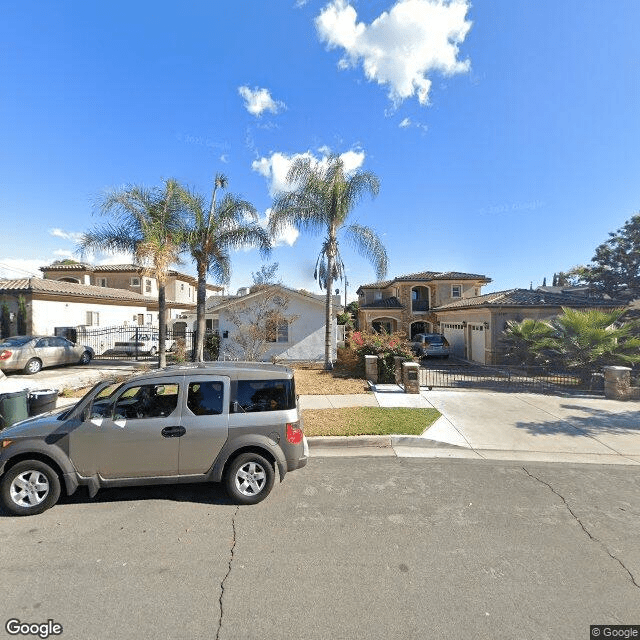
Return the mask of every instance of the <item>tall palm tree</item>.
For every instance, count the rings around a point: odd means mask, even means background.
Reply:
[[[82,235],[79,245],[80,252],[92,251],[123,252],[132,254],[135,263],[144,267],[145,271],[156,279],[158,285],[159,343],[160,367],[166,366],[166,326],[167,322],[166,285],[169,271],[172,264],[178,263],[183,244],[183,237],[181,187],[175,179],[168,179],[163,182],[163,186],[150,189],[141,186],[133,185],[110,191],[100,199],[98,211],[103,215],[111,215],[114,221],[103,226],[98,226]]]
[[[230,263],[229,250],[247,247],[258,247],[265,257],[271,249],[270,235],[257,222],[258,217],[255,207],[249,202],[227,192],[218,203],[218,191],[226,188],[229,183],[225,175],[216,174],[211,200],[208,207],[203,196],[185,188],[181,192],[181,197],[190,217],[186,237],[186,244],[197,265],[197,328],[194,360],[200,362],[204,360],[204,350],[206,287],[206,277],[211,274],[218,283],[225,283],[229,281],[231,267]]]
[[[354,223],[348,224],[348,217],[365,194],[375,197],[379,191],[379,179],[372,172],[358,171],[351,174],[346,173],[343,160],[338,155],[331,155],[324,162],[318,163],[307,157],[298,158],[292,165],[286,178],[294,190],[276,195],[269,222],[269,229],[273,236],[291,224],[301,232],[326,233],[316,270],[316,277],[321,287],[326,289],[325,322],[325,369],[332,369],[331,348],[331,330],[333,311],[332,283],[343,274],[342,262],[339,256],[339,233],[343,235],[361,255],[371,262],[378,278],[386,276],[388,262],[385,248],[377,234],[369,227]]]

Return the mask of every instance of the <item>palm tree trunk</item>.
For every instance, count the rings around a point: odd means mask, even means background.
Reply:
[[[196,362],[204,362],[204,344],[206,303],[206,268],[199,264],[198,266],[197,305],[196,338],[196,342],[193,360]]]
[[[158,281],[158,288],[159,332],[159,367],[163,369],[166,365],[166,332],[167,318],[166,295],[165,283]]]
[[[333,370],[332,353],[332,332],[333,300],[332,291],[334,263],[335,259],[336,235],[336,228],[332,225],[329,230],[329,240],[327,250],[327,268],[325,318],[325,359],[324,366],[325,370]]]

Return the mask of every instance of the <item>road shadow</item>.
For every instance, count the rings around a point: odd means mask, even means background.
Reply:
[[[569,416],[563,419],[558,419],[541,422],[516,422],[515,426],[533,435],[547,435],[560,434],[578,437],[586,435],[593,436],[608,434],[627,434],[631,435],[635,434],[640,435],[640,411],[626,411],[613,413],[602,409],[570,403],[560,405],[561,408],[581,412]]]
[[[60,503],[69,504],[102,503],[159,500],[168,500],[178,502],[188,502],[211,505],[232,505],[222,485],[214,483],[195,483],[193,484],[171,485],[154,485],[134,487],[112,488],[102,488],[94,498],[90,498],[86,489],[82,486],[71,496],[61,496]]]
[[[216,506],[233,506],[234,504],[228,497],[222,485],[214,483],[198,483],[194,484],[172,485],[154,485],[134,487],[114,488],[102,488],[93,499],[89,497],[86,487],[81,487],[71,496],[62,493],[58,502],[61,505],[75,505],[160,500],[165,501],[184,502]],[[2,507],[0,505],[0,517],[15,517]]]

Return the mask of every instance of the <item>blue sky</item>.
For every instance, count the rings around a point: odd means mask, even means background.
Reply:
[[[635,0],[540,2],[506,0],[442,2],[437,0],[364,1],[240,0],[233,2],[22,2],[4,0],[0,27],[0,204],[3,243],[0,253],[0,276],[15,277],[38,273],[36,267],[73,254],[77,235],[103,220],[92,212],[95,200],[107,189],[133,183],[151,186],[170,176],[209,194],[214,173],[226,173],[230,190],[253,202],[264,220],[293,156],[307,153],[320,160],[328,152],[344,154],[348,165],[375,172],[381,180],[381,194],[357,207],[352,220],[373,226],[383,238],[389,253],[389,277],[424,270],[455,270],[485,274],[494,280],[484,291],[539,284],[555,272],[590,260],[596,246],[640,208],[640,41],[637,37],[640,6]],[[323,238],[288,234],[271,255],[286,285],[318,291],[311,274]],[[246,284],[263,263],[255,250],[234,253],[231,291]],[[376,280],[370,264],[343,245],[351,296],[358,285]],[[123,261],[125,257],[97,255],[95,261]],[[189,260],[179,269],[193,274]]]

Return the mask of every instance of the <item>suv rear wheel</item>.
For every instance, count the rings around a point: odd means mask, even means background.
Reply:
[[[33,515],[41,513],[56,504],[59,498],[61,489],[58,475],[50,466],[40,460],[25,460],[16,464],[5,473],[0,484],[0,499],[4,507],[11,513],[15,515]]]
[[[235,504],[255,504],[267,497],[273,487],[275,476],[274,469],[270,462],[260,455],[252,452],[241,454],[232,460],[227,470],[224,482],[227,493]]]

